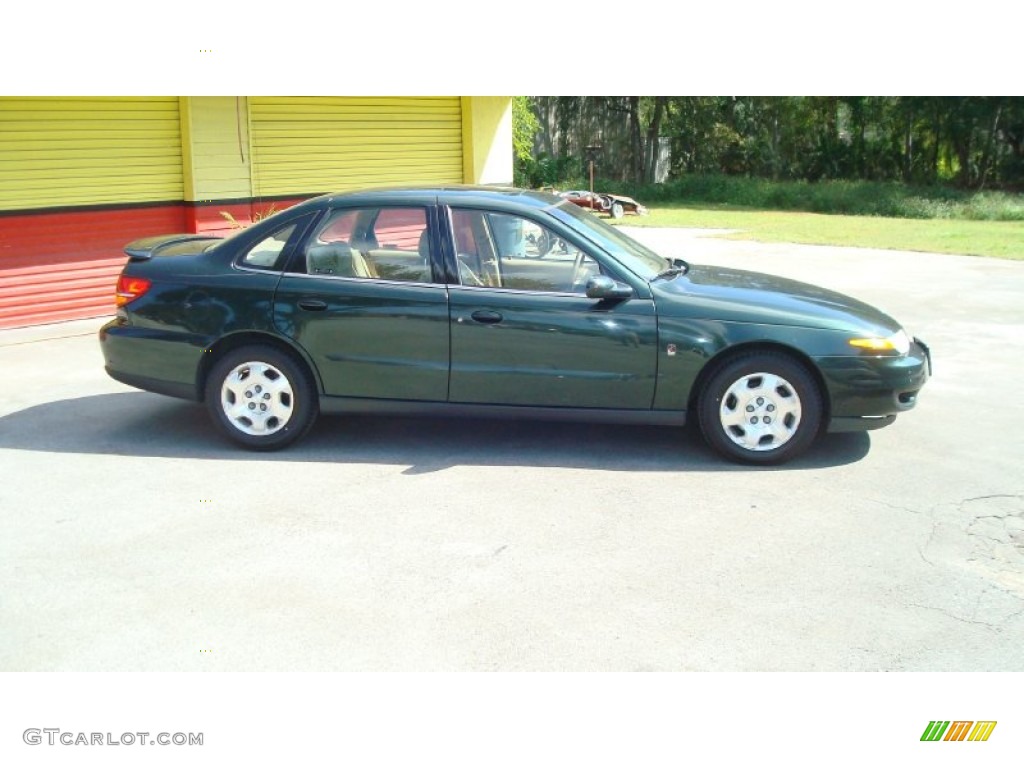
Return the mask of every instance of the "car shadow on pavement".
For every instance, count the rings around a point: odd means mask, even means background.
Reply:
[[[322,416],[306,439],[279,453],[256,453],[237,448],[217,433],[202,405],[141,392],[104,394],[44,403],[0,417],[0,449],[69,453],[219,460],[258,460],[409,465],[404,474],[425,474],[456,466],[536,466],[631,471],[749,471],[814,469],[849,464],[864,458],[871,446],[868,433],[826,435],[804,456],[779,468],[757,468],[733,464],[710,452],[693,426],[687,428],[462,418],[348,415]]]

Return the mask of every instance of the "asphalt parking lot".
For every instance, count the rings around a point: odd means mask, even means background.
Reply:
[[[323,417],[306,441],[279,455],[246,454],[222,442],[200,406],[130,389],[106,377],[95,335],[102,319],[0,332],[0,367],[9,386],[0,405],[0,671],[397,670],[734,671],[1024,671],[1024,401],[1016,389],[1024,370],[1024,262],[927,254],[732,241],[684,230],[634,230],[634,234],[667,255],[782,274],[852,294],[889,312],[931,345],[936,371],[915,409],[878,433],[826,436],[807,457],[780,469],[731,466],[712,455],[691,429],[361,417]]]

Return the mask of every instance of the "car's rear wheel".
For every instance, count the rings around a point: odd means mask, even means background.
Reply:
[[[615,202],[611,205],[610,214],[613,219],[617,219],[621,218],[624,214],[624,209],[622,203]]]
[[[788,461],[806,451],[816,438],[823,419],[823,400],[815,379],[802,363],[781,352],[753,352],[727,360],[714,371],[701,392],[698,402],[698,419],[702,433],[711,447],[728,458],[745,463],[772,464]]]
[[[318,413],[318,402],[313,384],[304,369],[288,355],[270,346],[254,345],[229,351],[215,363],[206,382],[205,400],[213,421],[229,439],[251,450],[277,450],[295,442],[308,432]]]

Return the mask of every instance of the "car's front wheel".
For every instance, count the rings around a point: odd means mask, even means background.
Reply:
[[[624,208],[622,204],[617,202],[615,202],[611,205],[610,214],[613,219],[620,219],[624,214]]]
[[[773,464],[791,460],[806,450],[816,438],[823,419],[823,400],[816,381],[804,365],[788,355],[774,352],[752,352],[727,361],[714,371],[701,392],[698,403],[698,419],[702,433],[711,447],[728,458],[746,463]]]
[[[254,345],[229,351],[215,363],[206,382],[205,400],[213,421],[229,439],[251,450],[275,450],[283,448],[299,439],[310,429],[318,413],[318,403],[315,390],[306,371],[288,355],[270,346]]]

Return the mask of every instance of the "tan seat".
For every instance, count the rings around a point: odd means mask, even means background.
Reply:
[[[307,250],[307,274],[333,275],[345,277],[359,277],[366,278],[374,277],[362,255],[343,242],[332,243],[312,246]]]

